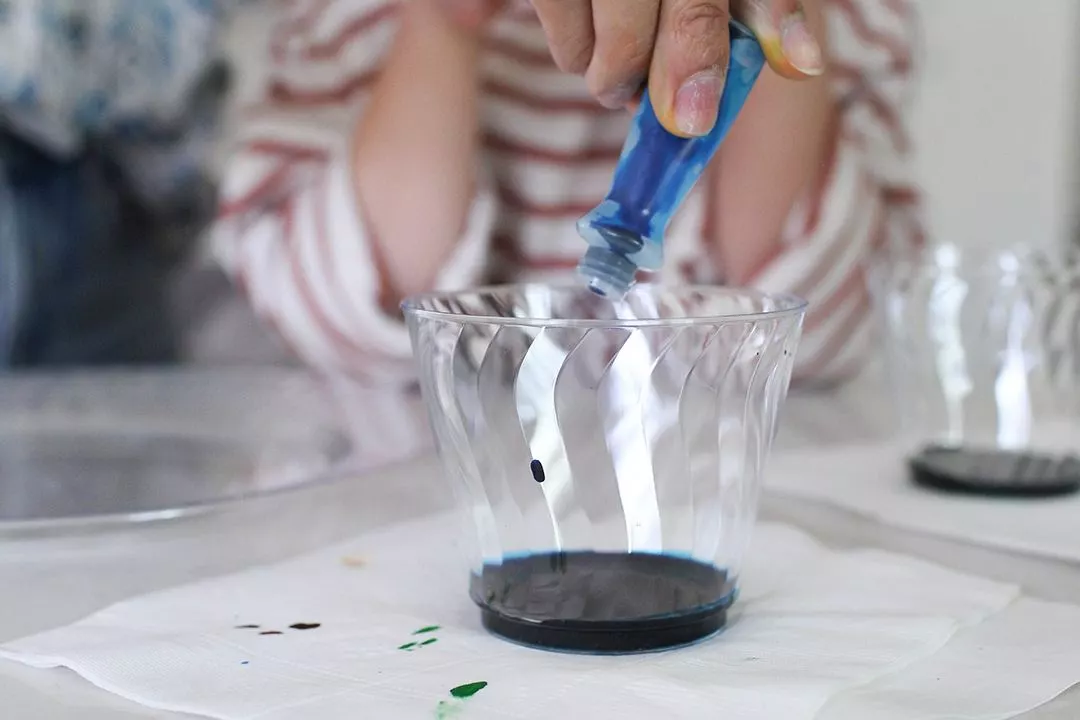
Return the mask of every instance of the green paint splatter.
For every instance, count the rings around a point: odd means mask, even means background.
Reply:
[[[487,687],[488,683],[485,681],[479,681],[458,686],[450,690],[450,694],[454,697],[460,699],[469,698],[473,696],[481,690]]]
[[[451,689],[450,693],[454,699],[441,701],[437,704],[435,714],[436,720],[448,720],[459,716],[464,708],[464,702],[489,684],[485,681],[479,681],[458,686]]]
[[[413,641],[400,645],[397,649],[405,651],[412,651],[421,647],[428,646],[437,642],[438,638],[429,638],[421,642]]]
[[[437,625],[431,625],[420,628],[412,633],[413,635],[417,635],[429,633],[434,632],[442,628]]]
[[[462,704],[458,701],[451,702],[443,700],[437,704],[435,714],[436,720],[448,720],[459,715],[462,709]]]

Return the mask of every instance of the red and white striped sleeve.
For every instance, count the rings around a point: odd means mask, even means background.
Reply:
[[[904,110],[910,86],[914,21],[910,0],[825,0],[832,57],[828,61],[840,113],[828,171],[821,186],[794,209],[785,228],[781,253],[764,267],[753,283],[764,290],[794,292],[810,301],[795,375],[798,381],[830,382],[845,378],[857,370],[869,353],[871,326],[870,304],[864,274],[867,263],[876,252],[888,247],[921,244],[922,234],[909,173],[909,140],[904,123]]]
[[[396,311],[385,309],[378,256],[357,197],[352,168],[352,140],[371,84],[397,30],[398,3],[393,0],[292,0],[282,4],[282,16],[268,40],[266,82],[263,102],[244,111],[234,149],[224,168],[219,215],[213,235],[214,251],[220,263],[236,280],[254,308],[306,362],[323,371],[358,376],[377,384],[408,383],[413,377],[408,333]],[[457,249],[437,278],[437,287],[468,285],[482,269],[495,216],[494,194],[483,178]]]

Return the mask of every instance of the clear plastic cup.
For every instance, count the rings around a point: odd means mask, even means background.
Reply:
[[[405,308],[434,435],[446,475],[475,531],[469,590],[488,629],[504,638],[540,647],[591,652],[632,652],[684,644],[719,630],[735,597],[740,567],[756,516],[761,478],[788,386],[806,304],[798,298],[719,288],[637,286],[621,303],[597,297],[583,287],[524,285],[420,296],[406,301]]]
[[[926,446],[995,451],[1077,452],[1080,448],[1080,258],[1074,253],[1051,253],[1021,249],[982,251],[942,244],[905,259],[882,258],[869,272],[871,289],[884,334],[887,371],[905,443],[913,453]]]

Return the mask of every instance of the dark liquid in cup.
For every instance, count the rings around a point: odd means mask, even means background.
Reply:
[[[639,652],[683,645],[712,634],[724,626],[727,611],[735,597],[735,585],[724,570],[684,557],[639,553],[568,552],[540,554],[509,558],[498,564],[487,564],[471,578],[470,594],[482,610],[482,622],[488,630],[511,641],[549,649],[601,653]]]
[[[930,445],[908,460],[915,484],[941,491],[990,496],[1004,496],[1037,498],[1064,495],[1080,491],[1080,458],[1070,455],[1055,455],[1033,452],[1014,452],[992,449]]]

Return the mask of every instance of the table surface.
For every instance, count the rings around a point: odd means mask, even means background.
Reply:
[[[426,458],[362,477],[235,505],[208,513],[159,523],[0,540],[0,643],[68,623],[115,602],[142,593],[277,560],[308,551],[368,529],[428,513],[450,503],[449,493],[432,482],[439,475],[433,458]],[[765,496],[762,518],[787,522],[807,530],[824,543],[837,547],[878,547],[925,558],[956,569],[1022,585],[1031,597],[1062,601],[1080,599],[1080,566],[988,549],[890,528],[830,506]],[[68,671],[42,671],[0,661],[0,694],[5,718],[45,720],[125,720],[181,716],[146,709],[97,689]],[[793,394],[786,410],[777,448],[872,440],[891,433],[891,422],[872,375],[835,393]],[[1080,683],[1053,701],[1022,717],[1028,720],[1073,720],[1080,716]]]

